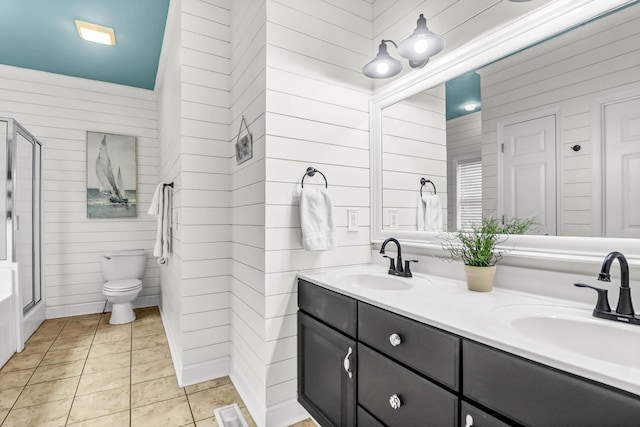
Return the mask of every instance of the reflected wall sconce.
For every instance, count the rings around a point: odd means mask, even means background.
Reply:
[[[427,28],[426,21],[423,14],[420,14],[416,28],[410,36],[398,45],[391,40],[382,40],[379,46],[379,51],[375,58],[363,67],[363,74],[368,77],[379,79],[392,77],[400,73],[402,66],[401,62],[390,56],[388,52],[386,43],[392,43],[396,48],[399,55],[409,60],[410,67],[415,69],[424,67],[428,62],[430,57],[435,55],[444,49],[445,43],[444,38],[432,32]]]

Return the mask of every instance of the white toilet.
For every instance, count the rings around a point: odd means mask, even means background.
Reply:
[[[134,321],[136,317],[132,307],[132,303],[137,297],[142,287],[141,279],[144,275],[146,264],[146,255],[144,250],[130,250],[124,251],[103,253],[101,258],[103,279],[106,281],[103,288],[103,293],[112,304],[112,311],[109,324],[124,324]]]

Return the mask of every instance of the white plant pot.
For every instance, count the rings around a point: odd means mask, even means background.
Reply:
[[[464,265],[467,279],[467,285],[469,290],[480,292],[488,292],[492,290],[496,271],[496,266],[482,267]]]

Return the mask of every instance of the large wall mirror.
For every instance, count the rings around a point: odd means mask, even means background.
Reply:
[[[609,245],[640,237],[640,109],[640,2],[618,1],[594,7],[583,2],[575,2],[576,21],[564,20],[557,4],[546,5],[527,19],[548,20],[542,23],[553,27],[546,36],[517,45],[517,39],[525,34],[515,25],[500,36],[512,38],[508,47],[495,40],[495,50],[488,40],[472,41],[465,52],[457,52],[457,57],[445,58],[441,67],[396,85],[377,96],[372,105],[372,134],[374,174],[374,239],[393,235],[419,242],[428,242],[440,233],[456,231],[487,216],[532,219],[535,225],[527,232],[541,237],[521,236],[519,242],[527,247],[548,248],[551,241],[556,249],[568,242],[548,236],[589,237],[608,237]],[[603,239],[585,239],[580,249],[603,247]],[[482,49],[484,42],[486,59],[472,51]]]

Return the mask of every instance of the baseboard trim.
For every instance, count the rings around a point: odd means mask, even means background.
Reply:
[[[221,358],[184,367],[182,367],[181,380],[179,383],[180,387],[183,387],[211,380],[229,375],[231,370],[231,356],[226,356]]]
[[[296,399],[293,399],[268,407],[266,413],[266,426],[285,427],[293,425],[310,417],[309,413],[302,407]]]
[[[230,377],[235,387],[253,418],[258,427],[287,427],[311,417],[309,413],[298,403],[296,399],[293,399],[268,407],[264,403],[260,401],[260,396],[256,394],[254,389],[249,385],[244,374],[232,362]]]
[[[260,398],[249,385],[243,373],[237,369],[237,367],[232,362],[230,377],[232,382],[245,404],[245,405],[249,411],[258,427],[266,427],[266,411],[265,404],[260,402]]]
[[[107,312],[111,311],[111,304],[107,304],[105,308],[105,301],[97,302],[56,306],[52,307],[46,306],[46,318],[49,319],[82,315],[98,313],[103,311]],[[134,308],[138,308],[154,306],[159,306],[160,299],[159,295],[138,297],[133,304]]]
[[[177,348],[175,342],[173,334],[169,323],[160,304],[159,309],[163,326],[169,347],[174,369],[179,386],[182,387],[182,362]]]

